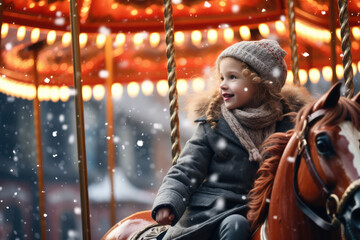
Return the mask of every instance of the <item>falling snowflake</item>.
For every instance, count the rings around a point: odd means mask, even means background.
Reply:
[[[302,54],[304,57],[308,57],[309,55],[309,53],[305,52]]]
[[[138,146],[141,147],[142,147],[144,142],[142,140],[138,140],[137,143]]]
[[[232,13],[238,13],[240,10],[240,6],[236,4],[232,5],[232,9],[231,7]]]
[[[216,145],[217,149],[222,150],[224,150],[225,149],[227,144],[225,139],[224,138],[220,138]]]
[[[99,73],[99,77],[105,79],[109,77],[109,72],[106,70],[100,70]]]
[[[218,174],[214,173],[215,174],[211,174],[209,178],[209,181],[212,182],[217,182],[219,177]]]
[[[104,26],[101,26],[99,29],[99,33],[103,34],[107,36],[110,35],[111,31],[110,29]]]
[[[61,17],[59,17],[54,20],[54,24],[57,26],[63,26],[65,23],[65,18]]]
[[[272,74],[274,78],[276,78],[280,77],[281,72],[279,68],[277,67],[276,67],[272,70]]]
[[[290,156],[287,158],[287,161],[291,163],[295,162],[295,158]]]

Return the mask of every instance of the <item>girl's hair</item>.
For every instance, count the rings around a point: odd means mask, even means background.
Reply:
[[[241,61],[243,70],[242,71],[243,76],[253,81],[257,84],[258,89],[257,93],[254,97],[254,102],[256,102],[260,105],[265,104],[270,107],[275,105],[276,106],[278,105],[273,103],[281,102],[283,109],[277,108],[276,111],[280,111],[283,113],[287,113],[292,111],[289,105],[285,99],[281,95],[281,93],[276,91],[271,81],[265,79],[261,79],[259,75],[247,64]],[[219,109],[223,101],[223,99],[219,89],[216,89],[212,96],[212,99],[209,104],[206,111],[206,120],[210,125],[213,130],[216,126],[220,109]],[[219,68],[217,68],[216,74],[216,78],[219,80],[220,79]]]

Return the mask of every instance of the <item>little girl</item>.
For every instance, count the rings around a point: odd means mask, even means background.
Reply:
[[[247,194],[252,187],[256,172],[261,162],[260,146],[269,135],[276,131],[286,131],[293,127],[292,122],[282,116],[291,110],[280,93],[286,79],[287,69],[284,59],[286,53],[275,40],[261,40],[259,41],[241,41],[225,49],[217,58],[216,67],[220,83],[220,87],[206,106],[203,117],[197,119],[198,125],[196,130],[191,138],[186,144],[176,164],[170,168],[159,190],[152,209],[152,218],[162,225],[171,225],[163,239],[189,239],[193,240],[220,239],[250,239],[249,224],[246,218],[247,206]]]

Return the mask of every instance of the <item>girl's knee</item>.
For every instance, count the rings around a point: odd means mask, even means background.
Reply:
[[[243,228],[250,228],[250,225],[248,221],[244,216],[236,214],[226,217],[222,222],[221,225],[226,226],[224,225],[237,226]]]
[[[221,222],[220,227],[220,235],[225,236],[223,235],[230,236],[232,237],[224,239],[247,239],[250,235],[250,225],[248,221],[244,216],[236,214],[227,217]]]

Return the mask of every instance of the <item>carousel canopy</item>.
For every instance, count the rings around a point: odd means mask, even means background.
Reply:
[[[162,0],[78,0],[80,27],[81,64],[83,84],[91,87],[103,84],[111,73],[113,84],[119,88],[126,83],[161,83],[167,78],[166,65],[163,7]],[[19,91],[10,89],[25,87],[28,94],[19,96],[31,99],[34,95],[33,83],[35,75],[39,77],[40,90],[49,92],[48,97],[52,96],[49,86],[55,86],[60,94],[61,88],[71,87],[73,83],[73,74],[70,26],[70,0],[4,0],[2,5],[1,56],[3,64],[0,91],[16,95]],[[172,0],[173,9],[177,71],[178,80],[201,79],[213,65],[219,52],[227,46],[237,41],[270,38],[277,40],[288,53],[286,60],[291,70],[289,31],[286,0],[255,0],[251,1],[239,0],[206,1],[200,0]],[[316,82],[322,72],[326,80],[331,80],[331,32],[331,19],[335,17],[336,39],[336,60],[339,65],[336,74],[342,78],[340,31],[338,6],[331,0],[295,0],[295,6],[300,75],[300,79],[303,83],[309,78]],[[360,38],[359,17],[360,0],[355,0],[348,3],[351,30],[352,52],[358,51]],[[110,74],[105,64],[105,59],[110,50],[113,66]],[[354,71],[360,59],[359,55],[353,54]],[[111,50],[105,47],[105,41],[112,41]],[[334,14],[330,14],[330,5],[335,4]],[[34,72],[34,60],[36,60],[36,74]],[[293,75],[289,74],[289,82]]]

